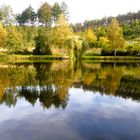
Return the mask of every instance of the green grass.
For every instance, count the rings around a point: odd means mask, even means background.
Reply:
[[[56,55],[14,55],[0,54],[0,62],[18,62],[22,61],[20,62],[33,61],[43,61],[56,60],[60,60],[64,59],[60,56]]]
[[[83,56],[83,59],[94,60],[140,60],[140,57],[130,56]]]
[[[10,62],[33,62],[31,61],[36,62],[44,62],[48,61],[46,62],[53,60],[57,60],[68,59],[68,57],[64,57],[56,55],[14,55],[0,54],[0,61],[1,63]],[[129,61],[127,60],[132,61],[136,60],[139,61],[140,59],[140,57],[128,56],[83,56],[82,60],[83,59],[85,61]]]

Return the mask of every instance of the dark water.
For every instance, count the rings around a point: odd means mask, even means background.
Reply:
[[[140,63],[90,63],[85,62],[73,65],[68,62],[62,61],[58,62],[38,63],[31,63],[5,64],[0,64],[0,140],[97,140],[140,140]]]

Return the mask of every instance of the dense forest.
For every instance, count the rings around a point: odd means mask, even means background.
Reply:
[[[22,54],[45,55],[57,55],[68,58],[72,60],[80,59],[84,55],[129,55],[133,55],[138,56],[140,52],[139,38],[140,34],[140,12],[134,13],[129,13],[125,15],[120,15],[116,17],[111,17],[105,18],[98,20],[89,21],[85,21],[84,24],[80,23],[74,25],[70,24],[68,20],[69,16],[68,8],[65,2],[60,3],[55,3],[52,5],[46,2],[41,5],[37,11],[36,11],[30,6],[23,11],[19,14],[15,14],[10,6],[4,5],[0,7],[0,47],[1,51],[10,54]]]
[[[122,15],[118,15],[117,17],[106,17],[101,19],[91,20],[87,20],[83,23],[77,23],[73,25],[72,26],[75,32],[82,31],[83,31],[89,28],[90,27],[95,28],[108,26],[111,22],[113,18],[116,18],[119,22],[123,29],[124,33],[125,36],[130,35],[135,35],[135,34],[139,35],[139,33],[140,33],[138,29],[140,29],[140,11],[136,12],[138,13],[134,13],[130,12],[126,14]]]

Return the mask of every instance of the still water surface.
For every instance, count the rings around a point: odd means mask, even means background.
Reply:
[[[85,62],[78,64],[72,65],[68,62],[62,61],[43,63],[32,63],[2,64],[0,66],[0,139],[3,140],[95,140],[140,140],[140,63],[94,63]]]

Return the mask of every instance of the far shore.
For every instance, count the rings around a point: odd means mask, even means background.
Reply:
[[[42,62],[54,60],[69,60],[69,58],[67,56],[63,57],[59,55],[11,55],[13,54],[8,55],[4,54],[0,54],[0,61],[1,63],[8,62],[21,62],[19,61],[23,62],[26,61],[24,62],[29,61],[27,62],[33,61],[37,61],[35,62],[40,61],[38,62],[42,61]],[[121,62],[130,61],[140,61],[140,57],[136,56],[83,56],[82,59],[84,61],[107,61],[116,62],[116,61],[120,62],[123,61]]]

